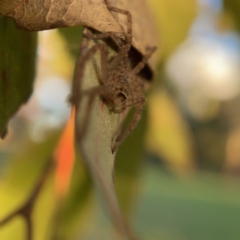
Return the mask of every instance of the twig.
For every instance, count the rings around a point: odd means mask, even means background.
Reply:
[[[32,214],[34,206],[39,195],[42,189],[53,166],[53,162],[48,160],[44,167],[41,175],[35,186],[27,199],[20,208],[14,211],[1,221],[0,222],[0,227],[4,226],[6,224],[10,221],[15,217],[19,215],[20,215],[25,219],[26,225],[26,240],[33,240],[33,231]]]

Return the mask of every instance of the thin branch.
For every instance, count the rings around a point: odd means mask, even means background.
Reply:
[[[26,225],[26,240],[33,240],[33,231],[32,214],[34,206],[41,191],[53,166],[53,162],[51,161],[47,161],[37,182],[35,186],[27,199],[20,208],[19,208],[10,214],[4,219],[0,222],[0,227],[4,226],[6,224],[14,218],[19,215],[20,215],[25,219]]]

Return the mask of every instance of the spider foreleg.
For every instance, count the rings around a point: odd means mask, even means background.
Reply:
[[[98,96],[104,95],[108,90],[109,92],[108,86],[104,85],[100,85],[89,90],[84,91],[83,90],[82,95],[88,95],[84,97],[88,97],[88,101],[86,102],[85,111],[85,115],[81,124],[81,128],[78,129],[79,136],[78,137],[79,141],[81,141],[84,137],[87,131],[89,126],[91,110],[95,99]]]
[[[132,42],[132,17],[131,13],[125,10],[124,10],[114,7],[111,6],[109,0],[105,0],[107,6],[110,11],[114,11],[115,12],[120,13],[127,16],[127,29],[126,40],[126,44],[124,46],[124,50],[122,51],[128,51],[130,49]]]
[[[90,58],[91,59],[95,53],[99,50],[101,55],[101,61],[102,75],[104,79],[107,75],[107,71],[105,68],[107,60],[106,57],[106,49],[105,45],[101,44],[99,44],[94,46],[90,49],[88,51],[83,57],[80,56],[77,61],[74,75],[74,79],[73,83],[72,92],[68,100],[71,104],[76,106],[79,104],[81,96],[81,88],[82,80],[84,73],[86,65],[86,64]]]
[[[145,98],[139,98],[139,99],[135,101],[134,100],[132,105],[128,105],[131,106],[138,104],[132,120],[125,130],[117,137],[112,148],[112,153],[115,153],[119,146],[124,140],[130,132],[134,129],[141,118],[142,113],[145,103]]]

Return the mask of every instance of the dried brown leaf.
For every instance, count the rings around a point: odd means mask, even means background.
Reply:
[[[13,17],[19,27],[26,30],[35,31],[43,30],[62,27],[71,26],[82,25],[94,28],[102,32],[105,27],[107,31],[111,31],[113,29],[121,32],[121,29],[114,19],[113,17],[106,7],[104,0],[57,0],[53,1],[49,0],[33,0],[29,1],[25,0],[20,1],[18,0],[12,0],[11,2],[8,0],[3,0],[0,5],[1,12],[3,15]]]
[[[92,28],[101,32],[109,32],[109,31],[122,33],[123,30],[126,26],[126,17],[115,14],[113,15],[107,8],[104,0],[57,0],[53,1],[49,0],[0,0],[0,14],[14,18],[18,26],[19,27],[25,30],[36,31],[69,26],[83,25]],[[146,47],[151,46],[157,46],[159,41],[158,37],[158,33],[156,29],[150,13],[149,12],[145,0],[136,0],[132,1],[124,0],[112,0],[111,2],[112,6],[127,10],[131,12],[133,19],[133,45],[143,56],[146,52]],[[156,66],[157,58],[157,54],[151,58],[150,63],[153,67]]]

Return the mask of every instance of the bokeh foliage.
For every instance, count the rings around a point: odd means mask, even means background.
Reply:
[[[236,23],[235,27],[236,26],[239,32],[240,28],[240,20],[239,16],[240,12],[240,2],[237,0],[224,0],[223,3],[224,1],[225,10],[229,13],[231,14],[234,19],[235,25]]]
[[[171,0],[168,1],[164,0],[148,0],[149,6],[156,20],[156,24],[158,27],[161,37],[161,41],[158,46],[162,51],[162,55],[164,59],[174,52],[179,44],[184,40],[188,32],[190,26],[196,15],[197,7],[197,2],[194,0],[183,0],[179,1]]]
[[[148,122],[146,110],[143,115],[141,122],[120,148],[116,162],[115,179],[118,198],[125,215],[134,223],[136,230],[142,238],[147,240],[172,239],[176,240],[185,239],[218,239],[222,240],[226,239],[235,240],[239,239],[240,232],[239,216],[240,212],[239,197],[239,180],[233,181],[224,180],[218,176],[196,174],[184,179],[159,171],[159,162],[144,161],[144,136]],[[35,235],[36,239],[51,239],[53,235],[57,239],[107,239],[111,227],[107,219],[102,217],[103,212],[95,199],[95,195],[90,178],[79,158],[75,165],[68,194],[65,199],[57,199],[55,192],[52,173],[38,201],[34,214]],[[54,151],[60,132],[51,135],[43,144],[35,144],[27,140],[21,151],[10,153],[8,165],[0,179],[0,219],[20,204],[27,195],[37,178],[41,168]],[[7,62],[0,59],[0,68],[1,72],[4,66],[11,67],[10,75],[13,82],[9,86],[23,90],[21,101],[25,101],[29,97],[34,72],[36,41],[36,34],[17,31],[11,19],[7,25],[1,17],[0,22],[0,39],[0,50],[4,46],[4,52],[14,53],[14,57]],[[177,171],[186,165],[190,167],[194,160],[191,154],[192,148],[189,144],[189,133],[185,131],[187,125],[178,113],[176,107],[172,102],[171,96],[164,94],[158,98],[150,97],[149,108],[158,111],[156,105],[160,99],[162,110],[156,113],[161,121],[161,112],[166,122],[169,123],[168,128],[158,125],[160,132],[155,131],[154,139],[147,135],[157,146],[157,141],[161,141],[166,159],[170,156],[169,164]],[[151,0],[149,2],[156,18],[156,22],[162,35],[162,42],[158,44],[163,53],[163,63],[186,36],[196,11],[196,2],[192,0],[177,1]],[[0,230],[0,239],[24,239],[24,222],[19,218]],[[81,36],[79,27],[59,30],[69,44],[68,51],[74,56],[79,45]],[[237,17],[240,6],[237,0],[233,1],[226,0],[226,5]],[[0,132],[4,129],[7,118],[14,113],[10,111],[4,122],[0,124]],[[15,99],[12,104],[12,109],[17,110],[15,100],[19,103],[20,96]],[[0,112],[3,96],[6,100],[8,95],[0,95]],[[175,153],[180,157],[174,163]],[[159,135],[165,129],[163,135]],[[3,40],[5,45],[1,45]],[[160,140],[156,137],[160,136]]]
[[[26,102],[29,98],[32,92],[33,84],[35,73],[36,52],[37,42],[37,33],[32,32],[28,32],[17,29],[13,20],[9,18],[2,17],[0,16],[0,80],[0,134],[7,130],[7,125],[9,120],[16,112],[22,104]]]

